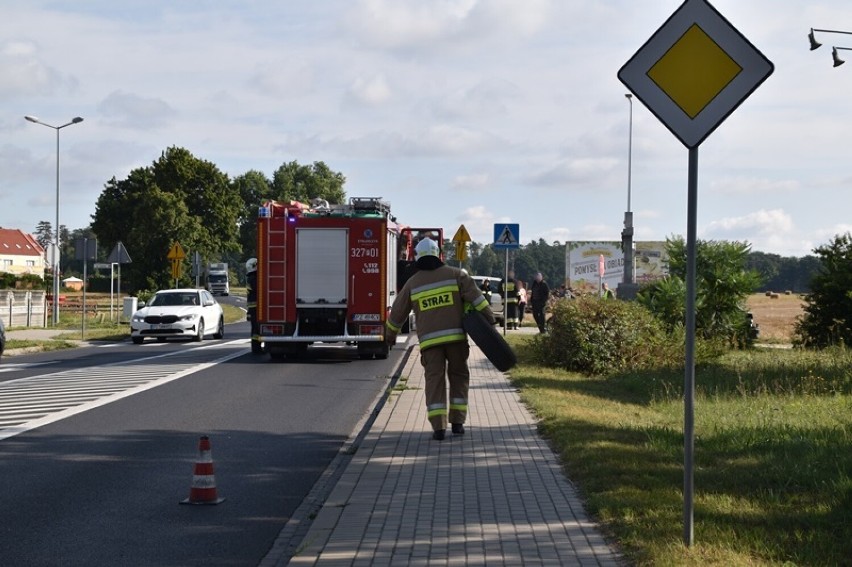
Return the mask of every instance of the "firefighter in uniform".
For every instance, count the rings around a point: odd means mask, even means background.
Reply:
[[[499,288],[500,293],[506,306],[506,329],[518,329],[519,324],[518,307],[519,296],[518,287],[514,277],[514,272],[509,270],[507,279],[501,282]]]
[[[469,348],[467,336],[462,325],[462,319],[467,305],[484,314],[489,323],[494,324],[494,317],[488,302],[481,294],[474,281],[465,271],[445,265],[441,260],[438,244],[433,239],[423,238],[415,249],[416,264],[419,270],[406,282],[393,304],[387,323],[386,339],[392,345],[412,310],[414,311],[423,367],[425,372],[425,393],[428,419],[433,429],[433,440],[444,440],[448,421],[454,434],[463,435],[468,406],[469,370],[467,363]],[[446,380],[449,379],[449,404],[448,404]]]
[[[252,353],[259,354],[263,352],[262,345],[260,341],[256,338],[259,334],[257,323],[257,258],[250,258],[246,263],[247,302],[247,312],[251,328],[251,349]]]

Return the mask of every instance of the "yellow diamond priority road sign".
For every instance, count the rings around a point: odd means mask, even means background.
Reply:
[[[619,79],[689,148],[695,148],[744,101],[774,70],[774,65],[705,0],[686,0],[675,12],[618,72]]]

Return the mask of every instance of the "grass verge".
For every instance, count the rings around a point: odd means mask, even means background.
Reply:
[[[560,455],[568,476],[582,488],[589,510],[617,540],[632,563],[639,565],[845,565],[852,553],[852,351],[813,353],[789,350],[766,352],[735,352],[697,370],[695,466],[695,546],[683,547],[683,436],[682,371],[591,377],[538,366],[531,360],[530,337],[509,336],[522,362],[512,372],[512,382],[521,388],[522,398],[539,417],[541,429]]]
[[[82,332],[82,322],[79,314],[60,313],[60,324],[58,328],[58,333],[53,339],[33,340],[7,339],[6,350],[29,348],[36,348],[42,351],[48,351],[59,350],[76,347],[81,339],[105,341],[119,341],[126,340],[130,337],[129,324],[112,321],[102,313],[89,316],[86,322],[85,336]],[[221,303],[226,324],[234,323],[245,320],[246,312],[238,307]]]

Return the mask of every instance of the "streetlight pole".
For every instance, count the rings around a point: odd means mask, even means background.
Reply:
[[[60,156],[59,133],[61,129],[71,125],[79,123],[83,121],[83,117],[75,117],[69,122],[59,126],[55,126],[46,123],[33,116],[28,115],[24,117],[28,121],[54,129],[56,132],[56,207],[54,251],[53,266],[53,309],[52,313],[54,326],[57,326],[59,321],[59,310],[58,306],[60,283],[59,277],[60,259]]]
[[[633,225],[633,214],[631,210],[632,172],[632,131],[633,115],[632,94],[625,94],[629,104],[629,125],[628,148],[628,169],[627,192],[627,208],[624,218],[624,228],[622,232],[622,248],[624,261],[623,286],[619,293],[619,297],[626,299],[631,299],[635,294],[633,272],[633,236],[634,232]]]

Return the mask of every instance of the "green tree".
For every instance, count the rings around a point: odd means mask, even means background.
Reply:
[[[829,244],[818,247],[814,251],[821,262],[822,270],[812,280],[810,284],[811,292],[808,297],[804,315],[796,326],[797,342],[805,346],[821,348],[837,344],[849,345],[852,341],[852,235],[848,232],[842,235],[836,235]]]
[[[240,196],[242,207],[238,218],[239,232],[239,241],[244,259],[257,256],[257,217],[260,203],[273,197],[271,183],[267,177],[261,172],[256,170],[251,170],[233,179],[231,183],[232,190]]]
[[[498,277],[502,277],[504,269],[503,267],[504,263],[502,259],[498,256],[490,245],[480,246],[477,256],[473,257],[471,261],[472,274],[476,275]],[[471,248],[474,247],[472,242]]]
[[[746,267],[757,271],[762,279],[762,284],[757,291],[782,291],[807,292],[812,278],[819,272],[821,265],[818,259],[813,254],[801,258],[791,257],[782,257],[776,254],[757,252],[749,252],[747,259]]]
[[[123,277],[128,281],[130,290],[154,289],[172,286],[170,263],[165,257],[174,242],[179,242],[188,255],[197,250],[204,260],[221,257],[239,250],[237,221],[243,206],[239,194],[232,189],[227,177],[212,163],[195,157],[186,149],[170,147],[151,166],[135,169],[123,180],[111,179],[98,199],[92,225],[103,247],[110,249],[120,240],[124,243],[134,262],[123,268]],[[191,279],[188,260],[184,264],[182,284],[188,284]]]
[[[37,242],[46,250],[50,244],[54,239],[53,229],[52,224],[48,221],[40,221],[36,227],[34,235]]]
[[[532,282],[536,272],[542,272],[544,278],[551,287],[557,287],[565,282],[565,245],[557,241],[549,245],[543,238],[520,247],[515,256],[514,261],[516,276],[523,281]]]
[[[745,298],[759,286],[760,278],[756,271],[746,269],[745,265],[750,245],[744,242],[706,241],[699,240],[696,245],[696,333],[706,339],[723,339],[740,345],[750,342],[746,317]],[[683,238],[667,239],[667,251],[669,259],[669,281],[656,282],[646,287],[640,292],[638,300],[651,310],[670,330],[684,325],[685,303],[685,286],[687,261],[686,244]]]
[[[342,173],[332,171],[323,161],[315,162],[311,165],[301,165],[295,161],[283,164],[273,173],[272,190],[276,200],[285,201],[293,200],[308,203],[313,199],[323,199],[333,204],[343,203],[346,197],[343,187],[346,179]]]

